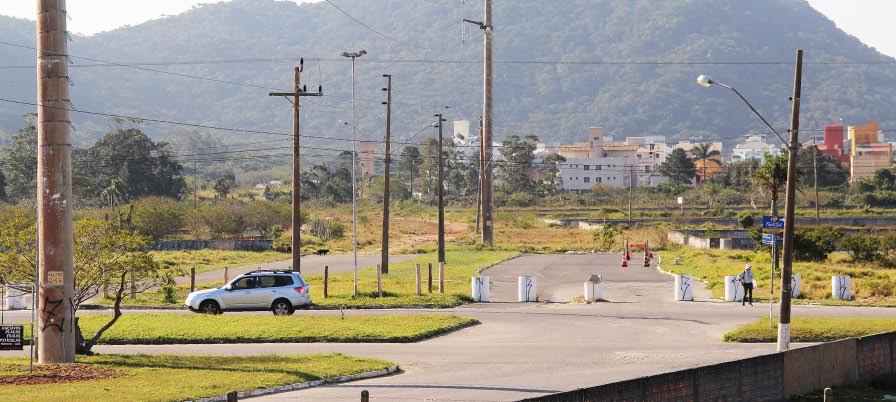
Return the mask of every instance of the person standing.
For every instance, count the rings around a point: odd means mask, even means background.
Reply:
[[[749,302],[750,306],[752,306],[753,289],[754,275],[752,271],[752,265],[748,262],[745,267],[745,270],[740,273],[738,277],[744,289],[744,296],[742,300],[742,306]]]

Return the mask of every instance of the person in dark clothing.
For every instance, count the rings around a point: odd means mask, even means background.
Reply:
[[[744,271],[740,273],[739,277],[738,277],[744,289],[744,296],[742,300],[742,305],[744,305],[748,302],[752,306],[753,287],[754,275],[752,271],[752,265],[749,263],[747,263]]]

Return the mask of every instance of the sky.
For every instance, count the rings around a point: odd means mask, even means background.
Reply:
[[[69,29],[73,32],[88,35],[110,30],[126,25],[134,25],[166,15],[174,15],[190,9],[195,5],[205,3],[214,3],[227,0],[69,0],[68,5],[70,16]],[[896,0],[808,0],[810,4],[834,21],[840,28],[881,52],[890,56],[896,57],[896,29],[891,21],[891,17],[896,14]],[[0,5],[0,14],[23,18],[34,19],[35,0],[1,0]],[[321,0],[288,0],[300,2],[312,2]]]

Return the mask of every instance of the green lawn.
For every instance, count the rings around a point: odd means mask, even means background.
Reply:
[[[278,317],[271,315],[239,315],[227,314],[216,316],[196,314],[131,314],[125,313],[113,327],[106,332],[100,340],[100,344],[172,344],[217,343],[358,342],[412,342],[476,324],[477,320],[441,314],[419,315],[361,315],[348,314],[343,317],[335,315],[305,315],[285,317]],[[111,318],[106,315],[89,314],[80,316],[78,321],[86,338],[91,335]]]
[[[828,261],[819,263],[805,262],[795,262],[793,272],[802,276],[801,297],[794,301],[838,305],[853,305],[896,306],[896,270],[882,268],[872,264],[851,264],[845,253],[838,252],[831,255]],[[746,262],[752,263],[758,286],[754,291],[754,298],[767,301],[769,297],[770,271],[771,259],[770,255],[749,250],[708,250],[682,246],[661,253],[663,270],[679,274],[691,274],[697,279],[705,281],[714,298],[724,298],[724,276],[740,274]],[[831,294],[831,278],[835,275],[850,275],[852,279],[852,290],[855,300],[846,302],[833,300]],[[780,272],[775,281],[776,301],[780,299]],[[677,266],[672,263],[675,257],[682,257],[682,264]]]
[[[221,357],[217,356],[185,356],[111,355],[79,357],[79,363],[120,372],[118,377],[51,385],[0,385],[0,401],[21,401],[62,402],[88,400],[97,402],[128,401],[177,401],[222,395],[232,390],[246,391],[380,370],[395,365],[385,361],[358,358],[337,354],[318,355]],[[0,365],[4,366],[0,377],[27,373],[28,358],[0,358]]]
[[[193,251],[151,251],[152,258],[160,264],[179,269],[188,274],[191,268],[195,267],[197,273],[222,270],[226,267],[235,267],[279,261],[289,259],[291,254],[274,251],[255,252],[249,251],[203,250]]]
[[[795,342],[825,342],[854,337],[858,337],[880,333],[896,331],[896,318],[866,318],[794,317],[791,323],[791,339]],[[723,340],[727,342],[755,343],[768,342],[775,342],[777,338],[777,325],[770,327],[768,319],[764,318],[758,321],[741,327],[724,335]]]

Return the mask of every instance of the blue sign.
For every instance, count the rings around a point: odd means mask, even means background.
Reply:
[[[763,221],[762,228],[765,230],[782,231],[784,228],[784,220],[782,217],[772,216],[764,216]]]
[[[774,237],[778,245],[782,245],[783,243],[783,237],[778,236],[774,234],[763,234],[762,239],[762,243],[767,245],[771,245]]]

